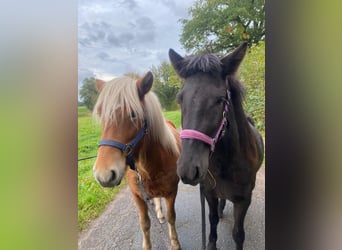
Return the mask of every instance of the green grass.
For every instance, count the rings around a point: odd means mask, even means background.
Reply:
[[[90,117],[91,115],[91,111],[90,111],[84,106],[79,106],[78,109],[78,118],[83,117]]]
[[[181,114],[180,110],[176,110],[178,111],[167,111],[163,112],[165,118],[166,118],[170,120],[175,124],[177,128],[180,128],[181,126]]]
[[[112,189],[102,188],[94,179],[92,170],[95,158],[81,161],[78,164],[78,229],[81,231],[85,229],[91,220],[99,216],[103,211],[108,203],[113,199],[120,189],[126,185],[126,181],[124,179],[118,188],[116,187]],[[91,112],[84,106],[78,107],[78,159],[90,156],[95,156],[97,153],[98,144],[101,134],[101,126],[96,124],[91,116]],[[166,118],[174,122],[178,129],[180,126],[180,111],[172,111],[170,112],[163,112]]]

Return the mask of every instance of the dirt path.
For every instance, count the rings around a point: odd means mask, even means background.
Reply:
[[[127,187],[118,194],[115,200],[108,205],[108,207],[102,215],[91,223],[87,230],[79,234],[78,249],[82,250],[91,249],[97,250],[114,249],[124,250],[135,249],[141,249],[142,243],[142,234],[140,230],[137,209],[133,201],[130,191]],[[201,230],[200,211],[199,190],[198,186],[194,187],[180,183],[178,194],[176,201],[176,209],[177,217],[176,226],[181,246],[183,250],[196,250],[201,249]],[[246,237],[244,250],[265,250],[265,170],[263,166],[257,174],[256,186],[253,193],[252,203],[246,216],[245,225]],[[219,221],[218,230],[218,239],[217,246],[219,250],[235,249],[234,243],[231,234],[233,222],[232,209],[232,203],[227,202],[223,219]],[[163,250],[170,249],[169,243],[164,241],[162,235],[167,233],[167,225],[164,223],[161,227],[153,217],[152,222],[151,234],[153,249]],[[207,217],[207,235],[209,231],[209,223]],[[205,211],[208,212],[208,207]]]

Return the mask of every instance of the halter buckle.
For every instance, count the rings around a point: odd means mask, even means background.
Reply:
[[[126,156],[130,155],[132,153],[132,149],[133,149],[131,144],[126,144],[126,146],[124,150],[123,149],[123,154]]]

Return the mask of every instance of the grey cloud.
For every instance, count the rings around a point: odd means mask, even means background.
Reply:
[[[137,43],[140,44],[149,44],[155,42],[156,38],[156,32],[155,34],[154,30],[150,31],[146,31],[148,30],[140,32],[137,35],[137,41],[138,39]]]
[[[133,9],[137,7],[138,7],[138,3],[134,0],[123,0],[125,1],[121,1],[120,4],[121,6],[128,7],[128,9]]]
[[[79,44],[83,46],[90,46],[91,45],[91,41],[87,38],[79,38]]]
[[[137,27],[137,26],[133,21],[129,21],[128,24],[130,27],[131,29],[132,27],[132,29]]]
[[[190,6],[189,4],[189,7],[186,7],[187,4],[186,1],[178,1],[178,2],[174,0],[157,0],[160,1],[176,16],[182,18],[188,14],[188,9]]]
[[[89,46],[97,42],[105,40],[106,32],[110,27],[110,25],[104,22],[96,23],[91,23],[85,22],[84,24],[80,25],[79,30],[81,34],[79,40],[81,45],[88,46]]]
[[[120,40],[117,36],[113,34],[109,34],[107,39],[110,44],[116,46],[116,47],[120,47],[122,46]]]
[[[119,35],[121,41],[125,42],[126,43],[131,41],[136,37],[131,33],[125,32]]]
[[[118,62],[120,60],[116,59],[118,58],[112,57],[107,53],[102,51],[103,52],[99,52],[97,55],[97,57],[104,61],[114,62]]]
[[[97,54],[97,58],[98,57],[103,60],[107,60],[111,57],[105,52],[101,52]]]
[[[155,29],[155,25],[153,21],[148,17],[144,16],[143,16],[136,19],[136,23],[139,29],[149,30],[151,29]]]

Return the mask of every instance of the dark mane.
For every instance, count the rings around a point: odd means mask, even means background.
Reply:
[[[180,68],[179,74],[183,77],[185,78],[199,72],[210,73],[221,73],[222,71],[222,66],[223,66],[219,58],[214,54],[203,54],[201,55],[193,55],[185,57]]]
[[[244,88],[241,82],[233,75],[227,77],[228,82],[230,87],[231,97],[234,109],[235,118],[239,132],[239,139],[241,148],[245,150],[245,153],[249,156],[248,158],[252,159],[256,156],[257,152],[256,146],[256,142],[251,130],[247,117],[243,107],[244,97]]]

